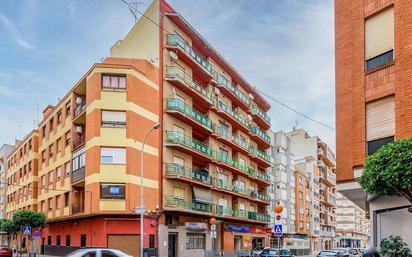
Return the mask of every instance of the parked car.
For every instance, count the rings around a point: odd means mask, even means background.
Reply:
[[[320,251],[317,255],[317,257],[341,257],[340,253],[338,251],[328,250],[323,250],[325,251]]]
[[[359,248],[359,250],[361,254],[362,255],[366,253],[367,251],[367,249],[365,248]]]
[[[256,248],[252,250],[252,256],[254,256],[259,257],[264,249],[268,249],[271,247],[267,247],[260,246],[256,247]]]
[[[336,251],[340,254],[341,257],[354,257],[358,255],[353,254],[350,248],[334,248],[331,250]]]
[[[362,256],[362,254],[358,248],[351,248],[350,250],[351,254],[355,255],[356,256]]]
[[[0,257],[12,257],[13,255],[13,250],[7,246],[0,246]]]
[[[279,257],[278,250],[277,248],[265,248],[260,255],[262,257]],[[280,248],[280,257],[295,257],[291,252],[289,249],[285,248]]]
[[[73,252],[65,256],[68,257],[134,257],[129,255],[128,255],[121,251],[115,249],[99,248],[92,248],[88,249],[87,248],[83,249],[80,249]]]

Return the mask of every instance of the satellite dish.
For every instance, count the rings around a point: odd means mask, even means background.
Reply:
[[[178,57],[176,53],[172,51],[169,51],[169,55],[172,60],[178,60]]]

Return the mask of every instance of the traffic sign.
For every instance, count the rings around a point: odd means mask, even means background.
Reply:
[[[211,232],[210,230],[211,239],[213,239],[217,238],[217,231],[216,230],[212,230]]]
[[[35,239],[36,238],[40,238],[41,236],[41,232],[39,231],[34,231],[33,235]]]
[[[279,237],[282,236],[283,236],[283,229],[282,224],[275,224],[274,227],[274,235]]]
[[[22,229],[24,235],[30,235],[31,233],[31,227],[29,226],[23,226]]]
[[[212,224],[211,226],[211,230],[214,231],[216,231],[216,224]]]

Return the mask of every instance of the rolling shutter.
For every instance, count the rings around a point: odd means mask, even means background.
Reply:
[[[394,9],[395,8],[391,7],[369,18],[365,22],[365,59],[368,60],[379,55],[394,49]]]
[[[395,135],[395,104],[394,97],[392,96],[383,99],[367,103],[366,108],[366,135],[367,141],[370,141],[382,138],[390,137]]]
[[[140,256],[140,236],[138,235],[108,235],[108,248],[115,249],[119,250],[129,255],[134,256]]]

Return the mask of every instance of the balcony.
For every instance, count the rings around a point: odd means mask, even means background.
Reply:
[[[218,190],[219,191],[223,191],[225,192],[233,195],[239,197],[249,200],[250,200],[250,193],[246,190],[236,185],[230,184],[225,181],[220,180],[216,180],[215,186]]]
[[[177,66],[166,66],[166,80],[170,82],[175,86],[192,97],[194,101],[200,106],[204,106],[210,108],[213,104],[211,94],[207,89],[208,88],[203,86],[194,80],[189,75],[185,73],[183,69]]]
[[[85,136],[86,135],[82,134],[79,136],[74,140],[73,141],[73,150],[75,150],[83,145],[84,145],[85,141]]]
[[[73,205],[72,203],[71,209],[71,213],[73,214],[77,214],[84,213],[85,209],[85,208],[84,204],[78,203],[74,203]]]
[[[84,166],[78,169],[73,171],[71,175],[71,182],[72,184],[76,184],[80,182],[84,181],[85,177],[85,168]]]
[[[253,140],[255,141],[264,148],[266,149],[270,147],[271,141],[271,140],[270,136],[258,128],[251,125],[250,126],[250,133]]]
[[[166,37],[166,48],[177,53],[178,58],[182,60],[189,65],[196,74],[204,81],[209,81],[212,77],[212,65],[208,62],[206,58],[204,57],[190,46],[183,38],[176,34],[168,34]]]
[[[179,98],[167,98],[166,101],[166,112],[176,117],[181,120],[190,125],[197,131],[202,132],[208,135],[212,134],[212,123],[210,119],[205,115],[194,109]]]
[[[210,213],[211,215],[212,209],[212,205],[210,204],[201,203],[194,201],[187,201],[184,199],[178,197],[172,196],[166,196],[165,207],[167,207],[177,209],[182,209],[187,210],[204,213]]]
[[[225,155],[219,154],[221,153],[216,153],[215,156],[215,160],[219,161],[218,165],[223,167],[228,170],[232,171],[230,172],[236,173],[240,175],[247,176],[248,174],[248,167],[245,165],[236,161]]]
[[[265,214],[261,213],[252,212],[248,212],[248,219],[257,221],[262,222],[270,222],[270,215]]]
[[[221,92],[223,92],[231,101],[234,105],[239,106],[247,112],[252,113],[251,109],[250,108],[251,105],[250,98],[229,81],[225,76],[219,75],[218,78],[218,86]]]
[[[86,108],[86,104],[84,103],[79,104],[75,109],[74,112],[74,116],[75,118],[79,116],[84,112]]]
[[[265,168],[267,168],[271,166],[271,157],[263,151],[253,147],[250,147],[250,149],[251,159],[259,164]]]
[[[166,178],[173,179],[183,182],[196,184],[200,186],[205,186],[210,188],[211,186],[211,178],[207,173],[207,175],[203,172],[199,170],[194,170],[191,168],[183,166],[178,164],[169,163],[165,165],[165,174]]]
[[[249,124],[245,117],[244,117],[235,111],[233,110],[227,105],[221,101],[215,98],[214,103],[217,108],[217,113],[225,119],[229,121],[232,125],[234,127],[241,130],[245,133],[249,133]]]
[[[239,137],[235,136],[229,131],[223,127],[215,124],[212,125],[212,126],[216,136],[218,140],[222,141],[226,144],[227,144],[234,150],[238,152],[240,152],[246,155],[249,155],[249,146],[245,141],[240,139]]]
[[[264,184],[265,186],[270,185],[270,176],[260,171],[257,171],[253,169],[250,167],[248,167],[248,172],[251,178],[252,179],[256,181],[258,183]]]
[[[253,111],[253,120],[261,127],[265,130],[271,129],[270,128],[271,124],[271,120],[270,116],[256,105],[252,107]]]
[[[166,131],[166,146],[173,147],[175,147],[182,151],[193,155],[204,160],[211,161],[212,159],[212,151],[208,146],[197,140],[192,138],[185,135],[181,132],[177,131]]]

